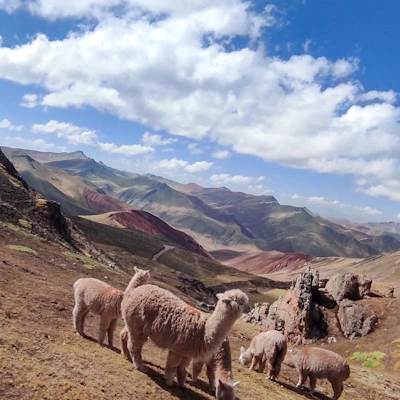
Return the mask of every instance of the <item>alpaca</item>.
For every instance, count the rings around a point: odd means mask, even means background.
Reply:
[[[73,319],[75,331],[80,335],[84,337],[84,324],[86,316],[90,311],[100,316],[99,336],[98,343],[102,345],[105,338],[106,333],[108,333],[108,341],[110,348],[113,348],[113,338],[118,318],[121,316],[121,304],[124,292],[111,286],[106,283],[94,278],[80,278],[73,285],[75,304],[73,312]],[[140,269],[134,266],[135,273],[128,285],[126,291],[136,287],[147,283],[149,278],[149,271]]]
[[[268,361],[268,379],[275,380],[279,374],[283,360],[287,351],[287,339],[282,333],[276,330],[272,330],[267,332],[262,332],[256,335],[252,340],[248,349],[241,347],[240,352],[239,362],[244,365],[250,365],[249,369],[252,370],[259,364],[259,372],[263,373],[266,364]]]
[[[186,368],[192,359],[197,359],[201,361],[207,361],[218,349],[236,320],[242,315],[244,307],[248,305],[248,298],[246,294],[236,288],[217,295],[218,302],[214,311],[209,317],[202,315],[200,311],[186,303],[170,292],[157,286],[146,284],[126,293],[122,301],[121,310],[128,336],[127,347],[130,355],[133,359],[136,368],[144,372],[145,368],[142,359],[142,347],[149,337],[158,346],[169,350],[164,376],[167,384],[171,386],[176,374],[180,386],[184,386],[187,374]]]
[[[217,400],[235,400],[234,387],[240,383],[238,382],[233,382],[232,366],[230,345],[228,339],[225,339],[222,343],[219,349],[206,364],[208,378],[211,391],[215,392]],[[199,374],[204,364],[203,361],[194,360],[193,363],[192,378],[193,382],[196,382]]]
[[[288,351],[283,362],[284,364],[296,369],[299,375],[299,380],[296,387],[301,387],[305,382],[308,376],[310,379],[310,392],[313,396],[317,379],[326,378],[331,383],[334,394],[331,400],[337,400],[341,396],[343,389],[343,382],[349,378],[350,374],[350,367],[346,360],[338,354],[332,351],[320,348],[312,347],[304,347],[296,353]]]

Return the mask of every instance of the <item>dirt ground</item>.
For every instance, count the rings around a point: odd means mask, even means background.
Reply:
[[[77,278],[87,276],[96,277],[122,289],[129,282],[132,265],[127,266],[127,271],[116,271],[31,234],[22,228],[0,223],[0,399],[50,399],[87,400],[98,399],[183,399],[200,400],[213,399],[214,395],[209,392],[204,370],[201,375],[199,383],[195,385],[188,380],[187,387],[183,389],[176,386],[170,388],[165,385],[162,375],[167,352],[148,342],[142,352],[149,371],[147,375],[139,372],[116,351],[97,345],[98,316],[88,315],[86,331],[89,338],[85,339],[74,333],[71,320],[73,307],[72,284]],[[341,399],[354,400],[400,399],[400,377],[396,365],[400,360],[400,298],[381,304],[381,321],[376,331],[365,338],[352,341],[340,338],[331,348],[347,358],[351,366],[351,377],[346,383]],[[309,394],[294,387],[297,380],[296,372],[284,365],[276,383],[267,380],[266,375],[250,371],[237,362],[240,346],[248,346],[250,339],[261,329],[239,321],[233,328],[229,337],[233,355],[233,371],[235,380],[241,381],[236,390],[237,400],[256,399],[311,399]],[[373,369],[365,367],[360,362],[349,359],[355,351],[365,352],[380,351],[387,354],[382,363]],[[318,380],[317,395],[319,399],[326,399],[333,394],[328,382]],[[115,345],[120,348],[118,334]],[[117,332],[123,327],[120,320]]]

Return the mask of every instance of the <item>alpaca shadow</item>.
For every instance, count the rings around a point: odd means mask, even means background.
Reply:
[[[89,335],[83,334],[83,338],[92,342],[98,344],[98,340]],[[115,347],[111,348],[107,345],[104,344],[100,346],[110,349],[112,351],[113,351],[118,354],[122,354],[122,351],[119,349]]]
[[[172,394],[180,399],[187,400],[208,400],[209,398],[199,393],[195,392],[187,385],[192,383],[187,381],[185,388],[179,387],[175,381],[172,387],[166,385],[165,380],[163,375],[152,367],[161,368],[161,367],[157,365],[150,362],[145,362],[147,370],[146,375],[150,377],[158,386],[164,390]]]
[[[331,398],[323,394],[316,391],[314,391],[314,395],[310,395],[309,388],[304,387],[298,388],[297,387],[287,383],[279,381],[275,381],[285,388],[303,396],[309,399],[327,400],[331,400]]]

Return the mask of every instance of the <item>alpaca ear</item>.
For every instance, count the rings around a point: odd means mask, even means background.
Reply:
[[[221,298],[223,295],[223,293],[217,293],[216,296],[218,299],[222,299]]]
[[[233,383],[232,386],[233,388],[237,386],[240,382],[241,381],[237,381]]]
[[[139,268],[138,270],[137,266],[134,266],[134,270],[136,273],[139,272]]]
[[[150,276],[149,270],[146,270],[145,274],[146,276]]]
[[[240,351],[241,355],[242,354],[247,350],[242,346],[241,346]]]

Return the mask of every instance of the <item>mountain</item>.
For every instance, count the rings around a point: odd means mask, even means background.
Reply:
[[[4,148],[4,150],[17,165],[22,176],[30,180],[33,186],[41,189],[50,198],[60,202],[69,215],[87,215],[112,211],[122,211],[124,202],[131,208],[146,211],[156,216],[175,228],[189,235],[205,249],[210,252],[229,249],[239,252],[278,251],[284,253],[300,253],[320,257],[366,257],[400,249],[400,236],[396,233],[376,229],[362,230],[349,226],[344,226],[321,217],[305,208],[282,205],[272,196],[257,196],[239,192],[233,192],[226,188],[204,188],[195,184],[181,184],[152,174],[142,175],[117,170],[87,157],[82,152],[66,153],[41,153],[27,150]],[[111,209],[104,208],[100,210],[92,206],[85,195],[89,191],[111,196],[121,201],[117,204],[110,200],[108,205]],[[50,172],[45,173],[30,160],[20,162],[23,156],[42,160],[39,164]],[[57,180],[52,178],[55,169],[64,171]],[[73,194],[68,188],[75,187]]]

